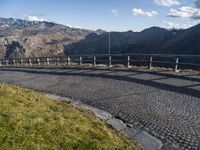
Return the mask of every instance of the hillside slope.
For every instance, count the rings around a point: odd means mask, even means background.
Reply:
[[[9,18],[0,18],[0,57],[10,58],[15,57],[24,57],[47,56],[63,55],[74,54],[91,54],[98,53],[96,54],[108,53],[108,32],[101,30],[94,31],[82,29],[72,28],[62,25],[50,22],[32,22],[24,20]],[[162,28],[156,27],[152,27],[139,32],[128,31],[126,32],[111,32],[111,53],[146,53],[169,54],[187,54],[200,55],[200,24],[195,26],[188,29],[180,30],[172,29],[174,30],[169,30]]]
[[[0,56],[3,57],[9,58],[10,57],[27,57],[34,56],[59,55],[63,55],[64,45],[70,44],[76,42],[77,42],[82,39],[87,35],[91,33],[93,31],[88,30],[78,29],[72,28],[54,23],[48,22],[33,22],[17,19],[16,19],[8,18],[10,19],[0,18]]]
[[[57,149],[61,150],[88,149],[86,150],[99,149],[128,149],[139,150],[142,149],[136,146],[136,142],[129,140],[123,135],[120,133],[110,129],[106,124],[87,112],[83,110],[77,109],[72,106],[62,102],[58,102],[48,98],[39,93],[29,90],[11,86],[0,83],[0,129],[0,145],[1,149],[17,150],[34,149],[32,150],[40,149],[44,149],[53,150]]]

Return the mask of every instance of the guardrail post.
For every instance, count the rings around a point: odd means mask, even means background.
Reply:
[[[23,59],[20,59],[20,65],[23,66],[24,64],[23,63]]]
[[[60,59],[58,57],[56,58],[57,66],[61,65],[60,64]]]
[[[71,57],[67,57],[67,65],[70,66],[71,65],[70,58]]]
[[[9,65],[8,60],[5,60],[6,64],[7,67]]]
[[[47,64],[49,67],[50,63],[49,58],[46,58]]]
[[[81,67],[82,63],[82,57],[79,57],[79,64]]]
[[[152,66],[153,58],[154,57],[150,56],[149,61],[149,69],[152,69]]]
[[[130,65],[130,56],[128,56],[127,59],[127,66],[129,69]]]
[[[13,66],[16,66],[16,60],[14,58],[13,62]]]
[[[179,58],[177,56],[176,60],[175,67],[174,71],[175,69],[175,72],[178,72],[178,68]]]
[[[32,66],[32,61],[30,57],[29,60],[29,66]]]
[[[93,56],[93,67],[97,66],[96,65],[96,56]]]
[[[41,64],[40,62],[40,58],[37,58],[37,63],[39,67]]]
[[[108,66],[111,67],[112,67],[112,58],[113,57],[109,56],[109,62]]]

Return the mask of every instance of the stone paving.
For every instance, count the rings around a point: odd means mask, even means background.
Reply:
[[[113,69],[108,69],[104,70],[100,69],[84,69],[73,68],[69,69],[0,69],[0,81],[25,87],[44,92],[62,96],[81,101],[84,103],[106,111],[125,122],[131,124],[136,129],[140,129],[161,140],[164,144],[163,149],[170,150],[200,150],[200,77],[181,74],[170,72],[159,72],[144,70],[132,70],[132,71]]]

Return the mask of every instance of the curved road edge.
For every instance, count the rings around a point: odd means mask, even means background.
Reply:
[[[126,123],[119,119],[114,117],[114,116],[107,112],[103,110],[98,109],[91,106],[87,105],[80,101],[74,100],[64,97],[47,93],[44,93],[47,97],[52,99],[60,101],[69,103],[74,106],[91,112],[98,118],[110,125],[114,128],[123,133],[131,139],[132,139],[138,142],[141,147],[145,150],[161,150],[163,145],[161,141],[144,131],[138,129],[134,129],[131,125]]]

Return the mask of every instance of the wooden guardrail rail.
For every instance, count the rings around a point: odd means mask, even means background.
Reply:
[[[165,67],[174,69],[176,72],[181,68],[200,70],[200,55],[179,55],[157,54],[105,54],[92,54],[90,55],[70,55],[66,56],[46,57],[41,57],[23,58],[1,59],[0,60],[0,67],[24,67],[45,66],[72,66],[77,65],[81,66],[85,64],[89,64],[94,67],[100,64],[102,64],[106,65],[110,67],[119,65],[120,64],[129,68],[134,65],[144,66],[148,66],[149,69],[152,69],[154,67]]]

